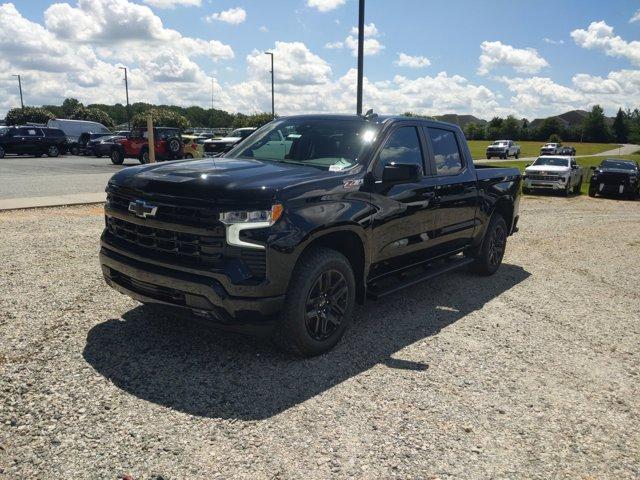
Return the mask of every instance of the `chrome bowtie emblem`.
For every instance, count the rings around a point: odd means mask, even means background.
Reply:
[[[129,205],[128,210],[138,217],[142,218],[153,217],[156,215],[157,209],[159,207],[147,203],[143,200],[130,201]]]

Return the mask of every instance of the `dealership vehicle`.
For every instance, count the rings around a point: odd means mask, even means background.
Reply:
[[[72,154],[76,155],[80,152],[79,139],[81,134],[86,132],[89,133],[110,133],[109,129],[100,123],[80,120],[62,119],[52,119],[47,122],[47,127],[59,129],[63,131],[67,138],[67,145],[68,151]]]
[[[563,146],[558,149],[558,155],[565,156],[575,156],[576,152],[576,151],[575,147],[571,146]]]
[[[5,154],[31,155],[40,156],[45,154],[51,157],[57,157],[61,153],[65,152],[67,147],[67,140],[64,132],[58,129],[53,128],[30,126],[13,126],[0,129],[0,158],[4,158]]]
[[[78,153],[81,155],[90,156],[95,155],[94,147],[100,140],[106,137],[114,135],[110,132],[106,133],[90,133],[86,132],[81,134],[79,138],[78,145],[79,149]]]
[[[216,138],[203,141],[205,156],[219,156],[231,150],[236,145],[256,131],[256,128],[250,127],[240,128],[232,131],[228,137]]]
[[[145,303],[161,303],[187,308],[214,323],[268,328],[277,345],[303,356],[317,355],[333,347],[349,325],[355,302],[363,303],[366,296],[379,298],[464,265],[485,276],[495,273],[501,264],[508,236],[517,230],[521,178],[517,168],[475,167],[463,133],[457,125],[408,117],[380,117],[369,112],[365,117],[345,115],[309,115],[280,118],[268,124],[223,157],[133,167],[119,171],[108,181],[100,259],[106,282],[115,289]],[[286,148],[275,148],[273,138],[288,138]]]
[[[572,193],[579,193],[584,176],[584,170],[576,161],[575,157],[563,156],[541,156],[532,164],[525,167],[523,189],[523,193],[530,193],[534,190],[546,190],[559,191],[568,196]]]
[[[592,167],[592,174],[590,179],[589,196],[593,197],[597,194],[613,194],[626,195],[628,198],[635,199],[640,196],[640,166],[637,161],[613,159],[604,159],[598,167]]]
[[[189,135],[182,135],[183,145],[183,157],[187,159],[202,158],[204,157],[204,148],[202,144],[198,143],[199,136]]]
[[[502,159],[506,159],[512,156],[518,159],[520,155],[520,146],[512,141],[510,140],[497,140],[487,147],[486,152],[486,158],[489,159],[493,157],[498,157]]]
[[[120,140],[126,139],[126,136],[116,134],[110,135],[98,138],[96,143],[92,146],[92,150],[93,154],[97,157],[110,156],[113,147],[120,144]]]
[[[540,156],[549,155],[558,155],[561,147],[561,143],[546,143],[540,150]]]
[[[137,158],[139,162],[144,164],[149,163],[149,148],[146,128],[135,128],[128,137],[120,141],[112,147],[110,155],[112,163],[117,164],[122,164],[125,158]],[[154,127],[155,156],[157,161],[178,159],[183,157],[180,129],[169,127]]]

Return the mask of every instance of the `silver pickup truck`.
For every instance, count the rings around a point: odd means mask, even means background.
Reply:
[[[540,150],[540,155],[556,155],[560,154],[560,152],[561,148],[562,148],[560,143],[555,143],[551,142],[553,143],[546,143]]]
[[[583,168],[577,163],[575,157],[565,156],[540,156],[533,164],[526,166],[523,178],[523,193],[531,193],[532,190],[546,190],[559,191],[568,197],[572,192],[578,194],[585,176]]]
[[[486,158],[490,159],[493,157],[498,157],[502,159],[506,159],[511,156],[515,157],[517,159],[520,155],[520,146],[512,141],[510,140],[497,140],[487,147],[486,152]]]

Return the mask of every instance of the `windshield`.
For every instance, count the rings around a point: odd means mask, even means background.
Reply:
[[[613,160],[605,160],[601,163],[601,167],[617,169],[636,170],[636,164],[629,162],[625,162]]]
[[[232,158],[248,158],[306,165],[333,171],[340,171],[354,166],[364,150],[371,142],[375,136],[373,128],[360,118],[344,119],[292,118],[271,122],[263,127],[253,135],[252,140],[242,143],[227,155]]]
[[[496,141],[492,144],[494,145],[498,145],[503,146],[507,145],[507,142],[503,141]]]
[[[552,157],[539,157],[532,165],[539,166],[550,166],[569,167],[569,160],[567,159]]]

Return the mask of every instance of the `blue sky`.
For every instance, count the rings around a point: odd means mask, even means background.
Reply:
[[[0,21],[22,30],[0,34],[0,46],[9,70],[22,72],[33,102],[51,103],[72,94],[86,102],[119,101],[118,66],[127,65],[132,72],[132,100],[161,101],[208,106],[211,102],[211,77],[214,77],[214,102],[217,107],[237,111],[257,111],[269,108],[266,59],[258,56],[263,50],[276,50],[277,110],[283,113],[303,111],[347,111],[351,108],[353,71],[356,61],[349,46],[350,29],[357,24],[357,0],[91,0],[57,0],[64,8],[44,0],[13,0],[12,9],[0,0]],[[473,113],[480,116],[511,113],[530,118],[601,103],[611,115],[619,105],[628,108],[640,105],[640,21],[630,21],[640,9],[640,2],[627,0],[587,1],[473,1],[367,0],[366,24],[370,25],[372,47],[365,59],[366,106],[393,113],[409,110],[431,113]],[[16,55],[16,41],[23,33],[26,43],[38,28],[51,40],[30,46],[25,55],[35,55],[28,63]],[[133,17],[153,27],[136,34],[125,22]],[[91,29],[103,22],[122,23],[121,28],[97,28],[89,35],[77,26],[84,23]],[[0,79],[0,91],[11,97],[12,82]],[[0,114],[13,105],[9,99],[0,102]],[[190,41],[216,42],[200,49]],[[54,66],[47,65],[57,54],[61,60]],[[407,62],[399,62],[399,54],[405,54]],[[84,57],[74,62],[73,54]],[[164,33],[155,35],[159,25]]]

